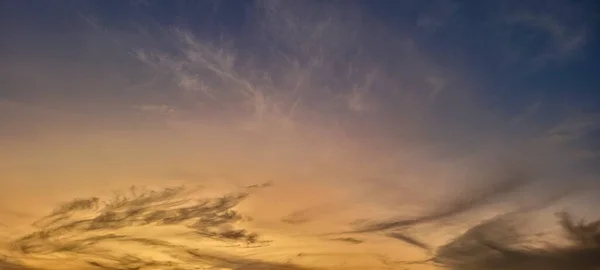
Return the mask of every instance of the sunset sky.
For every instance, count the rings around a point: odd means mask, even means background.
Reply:
[[[562,252],[569,238],[564,236],[565,220],[600,220],[600,4],[593,0],[460,1],[451,0],[345,1],[282,0],[128,1],[106,0],[65,1],[0,0],[0,269],[416,269],[590,269],[599,269],[600,262]],[[596,224],[596,238],[581,250],[600,258],[600,224]],[[521,250],[542,243],[558,248],[538,253]],[[519,265],[509,253],[527,254]],[[486,255],[499,262],[489,266]]]

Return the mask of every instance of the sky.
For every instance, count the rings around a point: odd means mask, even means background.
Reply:
[[[600,178],[600,75],[600,5],[593,0],[461,1],[455,0],[341,1],[227,0],[195,1],[107,0],[63,1],[0,0],[0,269],[464,269],[598,269],[600,249]]]

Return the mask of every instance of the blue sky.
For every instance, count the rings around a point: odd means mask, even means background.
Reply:
[[[348,2],[347,6],[359,9],[386,27],[390,34],[397,32],[408,33],[417,45],[443,69],[464,69],[471,74],[476,74],[486,90],[501,95],[504,103],[510,103],[510,96],[535,100],[535,95],[555,101],[566,98],[576,98],[590,100],[598,80],[593,71],[598,62],[598,38],[596,34],[598,21],[597,4],[593,1],[527,1],[523,3],[484,1],[475,4],[462,1],[404,1]],[[157,3],[112,1],[98,2],[90,1],[54,3],[39,3],[30,1],[12,2],[5,2],[7,15],[4,30],[6,35],[11,34],[35,40],[34,34],[46,39],[48,44],[77,35],[76,31],[82,31],[81,24],[82,16],[93,14],[100,17],[110,26],[129,25],[133,19],[142,24],[152,23],[163,26],[174,25],[189,27],[198,33],[216,38],[224,32],[229,35],[243,35],[243,28],[251,15],[252,1],[208,1],[200,3],[182,1]],[[8,50],[18,46],[8,43]],[[33,45],[24,40],[20,45]],[[48,37],[44,34],[61,34]],[[18,28],[6,27],[15,24]]]

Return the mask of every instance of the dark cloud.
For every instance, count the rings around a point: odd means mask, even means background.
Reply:
[[[365,241],[355,238],[349,237],[346,237],[342,238],[338,238],[330,239],[334,241],[339,241],[348,243],[353,244],[360,244],[364,242]]]
[[[432,254],[430,259],[424,261],[402,262],[394,262],[399,265],[414,264],[432,264],[445,269],[475,270],[484,269],[538,269],[561,270],[571,269],[586,270],[598,269],[600,265],[600,221],[588,222],[583,220],[577,222],[567,213],[558,214],[558,224],[562,232],[562,237],[558,232],[532,233],[529,226],[532,220],[541,214],[543,209],[572,193],[568,192],[561,192],[526,207],[521,207],[517,209],[480,222],[441,246],[435,247],[408,235],[404,231],[417,228],[422,225],[432,224],[434,228],[441,228],[448,224],[439,221],[452,220],[456,222],[461,215],[472,213],[479,207],[489,204],[491,198],[497,201],[508,199],[509,193],[521,188],[526,181],[514,182],[516,177],[483,190],[478,194],[471,193],[454,203],[440,207],[432,214],[411,219],[371,224],[364,229],[355,232],[363,233],[386,232],[386,236],[399,240],[406,244],[420,248]],[[556,242],[557,237],[567,243]]]
[[[34,268],[27,267],[23,265],[18,264],[4,261],[0,260],[0,269],[5,270],[34,270]]]
[[[302,224],[307,223],[311,221],[311,219],[307,217],[304,213],[300,212],[294,212],[282,218],[281,221],[285,223],[292,224]]]
[[[246,188],[251,189],[263,188],[270,187],[273,185],[273,182],[269,181],[270,182],[267,182],[259,184],[255,184],[247,186]]]
[[[59,206],[49,215],[34,223],[38,230],[12,242],[14,257],[27,260],[36,256],[63,256],[78,261],[82,260],[90,267],[104,269],[191,269],[195,266],[207,266],[219,268],[250,269],[302,269],[298,266],[278,264],[228,255],[228,254],[197,250],[192,247],[159,238],[136,235],[127,229],[154,230],[177,227],[185,230],[185,238],[201,241],[208,239],[231,244],[239,243],[236,247],[258,247],[268,245],[269,241],[261,240],[257,233],[238,228],[234,225],[244,220],[244,216],[233,209],[249,195],[245,192],[235,193],[213,198],[193,199],[194,191],[183,187],[176,187],[157,191],[132,188],[127,193],[116,193],[110,200],[102,201],[98,198],[77,199]],[[137,250],[153,251],[168,255],[172,259],[162,260],[121,252],[106,247],[111,244],[134,245]],[[28,269],[5,263],[9,269]]]
[[[416,239],[415,238],[399,232],[391,232],[393,233],[388,233],[387,236],[406,243],[413,246],[426,250],[430,250],[430,249],[429,245],[423,242]]]
[[[261,270],[274,269],[289,270],[293,270],[310,269],[306,268],[297,266],[290,264],[286,264],[272,263],[261,261],[246,259],[235,257],[224,257],[211,255],[194,250],[188,250],[188,254],[193,258],[199,261],[204,262],[215,267],[230,268],[238,269],[243,270]]]
[[[485,186],[479,190],[465,192],[462,196],[457,198],[453,201],[448,202],[444,206],[438,207],[429,214],[407,219],[399,219],[391,221],[370,223],[372,224],[361,225],[362,228],[355,231],[361,233],[382,231],[392,229],[399,229],[406,228],[423,224],[441,221],[448,218],[453,218],[459,215],[491,203],[498,200],[523,187],[529,182],[522,173],[513,173],[504,179]]]
[[[559,220],[563,230],[570,240],[570,244],[562,247],[550,247],[546,246],[536,247],[528,246],[527,235],[519,234],[519,228],[514,226],[517,217],[504,217],[489,220],[473,227],[463,234],[446,244],[438,248],[432,262],[450,269],[459,269],[463,270],[478,269],[538,269],[561,270],[571,269],[586,270],[598,269],[600,265],[600,221],[588,223],[584,222],[576,223],[567,214],[561,214]]]

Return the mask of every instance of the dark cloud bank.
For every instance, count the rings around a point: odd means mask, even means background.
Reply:
[[[103,202],[98,198],[77,199],[59,206],[50,214],[35,222],[36,231],[15,240],[11,243],[10,257],[5,255],[2,269],[34,269],[25,266],[28,261],[40,255],[82,261],[91,269],[193,269],[198,265],[216,268],[247,269],[306,269],[292,264],[279,264],[207,250],[202,250],[167,240],[145,236],[137,236],[131,229],[158,231],[162,228],[171,227],[184,228],[185,237],[199,241],[209,239],[219,241],[232,248],[261,248],[271,243],[255,233],[242,229],[236,229],[235,223],[250,219],[233,209],[249,195],[246,191],[213,198],[191,199],[192,190],[179,187],[157,191],[133,189]],[[353,245],[363,244],[360,236],[378,233],[397,240],[399,245],[410,245],[426,251],[432,256],[425,261],[403,262],[385,262],[393,269],[419,264],[433,264],[445,269],[546,269],[557,270],[570,269],[591,270],[600,268],[600,221],[580,221],[566,213],[557,214],[555,221],[560,228],[555,235],[528,235],[523,228],[528,226],[528,220],[544,208],[567,195],[555,196],[534,206],[516,209],[479,222],[440,246],[435,246],[410,235],[409,230],[428,224],[441,227],[493,202],[509,199],[511,193],[523,188],[528,182],[518,179],[509,179],[446,203],[429,214],[414,218],[381,222],[363,223],[354,231],[341,233],[353,236],[327,238]],[[154,251],[167,255],[168,259],[154,259],[112,249],[105,244],[134,244],[138,249]],[[558,236],[564,240],[560,245],[551,243],[550,238]]]
[[[136,236],[126,229],[151,230],[158,231],[162,228],[178,226],[185,229],[183,237],[197,241],[208,239],[220,241],[232,247],[256,248],[270,243],[260,239],[257,234],[241,229],[235,229],[233,224],[246,218],[232,209],[249,195],[244,192],[213,198],[199,199],[190,199],[191,190],[180,187],[157,191],[132,189],[127,193],[116,195],[110,200],[102,201],[98,198],[77,199],[59,206],[49,215],[41,219],[34,224],[37,230],[12,242],[12,257],[7,256],[2,269],[31,269],[19,265],[19,260],[26,262],[39,255],[47,257],[58,256],[78,261],[82,260],[90,269],[193,269],[197,266],[209,266],[213,268],[252,269],[304,269],[293,265],[271,263],[198,249],[157,238]],[[105,244],[122,244],[134,244],[136,250],[148,250],[160,252],[168,256],[169,260],[156,260],[106,248]]]
[[[430,213],[412,218],[380,222],[374,222],[359,226],[357,230],[346,233],[354,234],[379,233],[400,241],[404,244],[424,250],[432,256],[424,261],[402,262],[394,262],[396,266],[406,265],[431,264],[444,269],[476,270],[483,269],[543,269],[556,270],[576,269],[583,270],[600,269],[600,220],[593,221],[579,220],[566,212],[557,213],[553,222],[560,229],[545,233],[531,233],[528,229],[532,220],[543,213],[543,210],[574,194],[574,191],[558,192],[529,206],[522,206],[480,221],[469,227],[446,243],[439,246],[433,246],[412,236],[407,231],[426,225],[439,229],[454,222],[464,222],[464,217],[492,204],[514,200],[513,194],[533,183],[519,175],[513,176],[480,189],[467,191],[462,196],[433,209]]]

